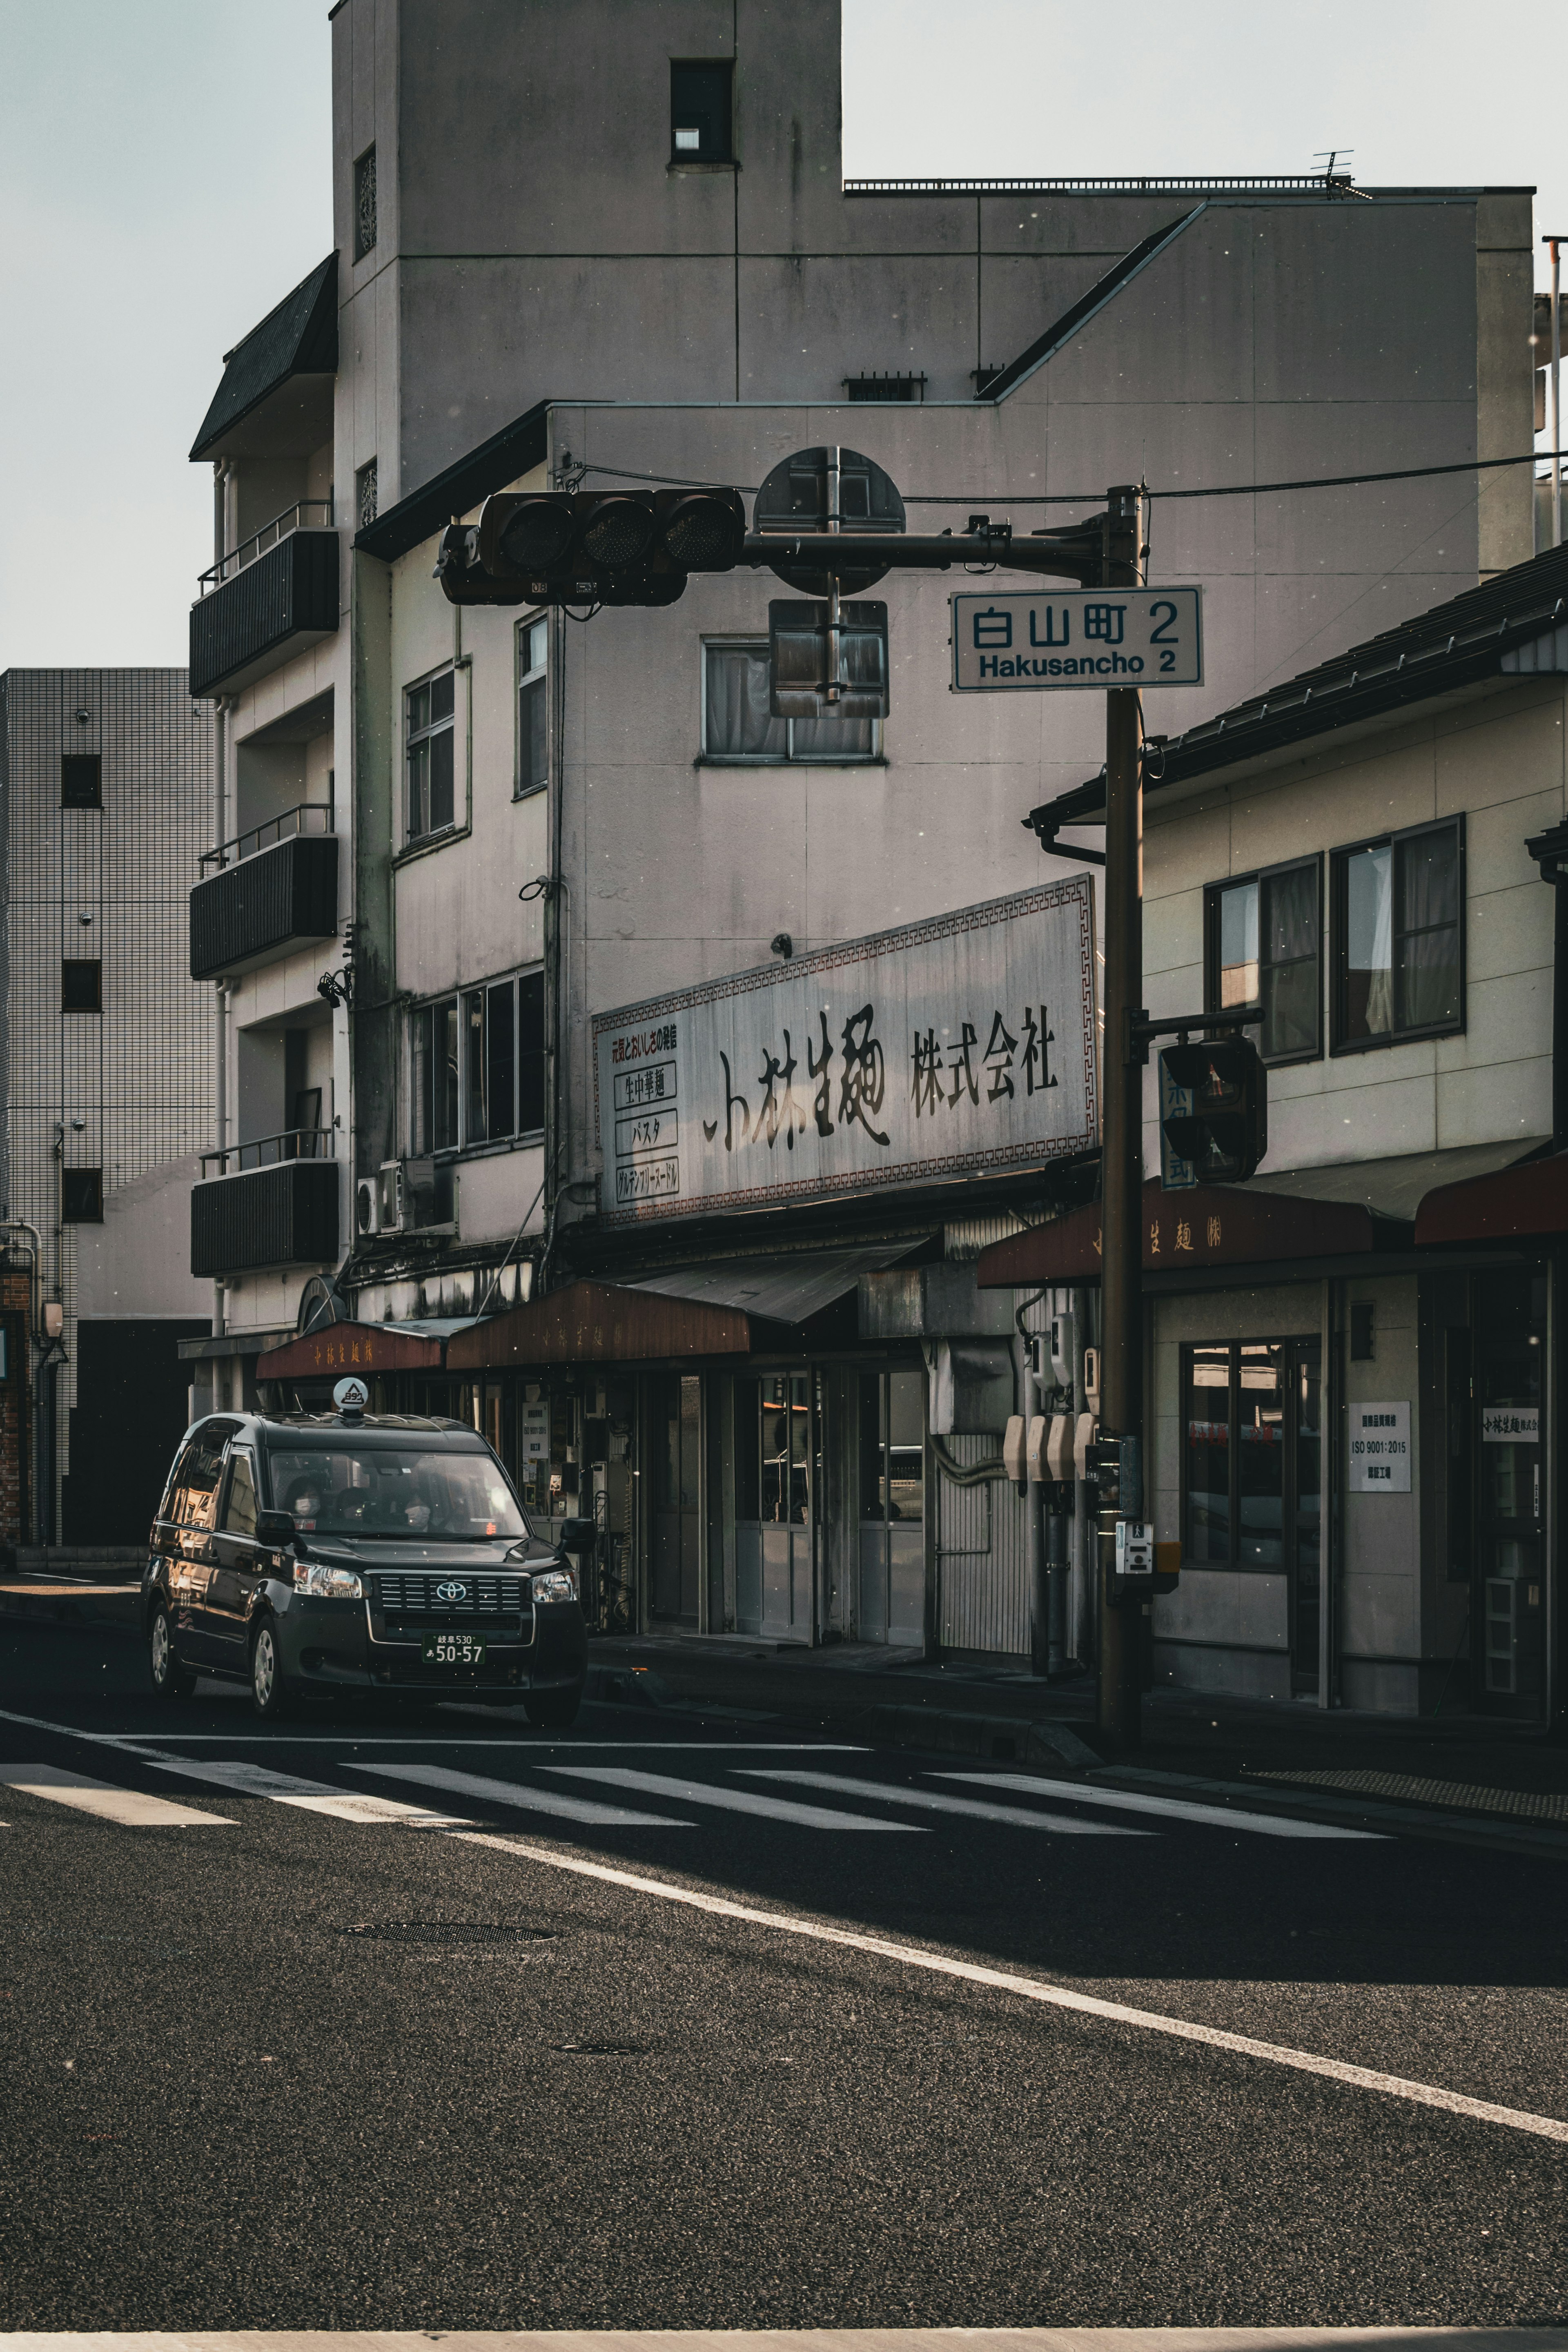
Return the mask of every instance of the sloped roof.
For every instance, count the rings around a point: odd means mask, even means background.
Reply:
[[[1158,772],[1145,778],[1145,794],[1152,794],[1279,749],[1506,674],[1568,667],[1568,546],[1548,551],[1331,659],[1173,737],[1149,737]],[[1059,826],[1093,823],[1104,814],[1104,770],[1071,791],[1034,809],[1025,822],[1049,849]],[[1532,654],[1541,640],[1555,635],[1560,645],[1542,659]]]
[[[225,356],[225,372],[189,455],[194,462],[219,453],[225,435],[289,378],[299,374],[335,374],[338,363],[337,255],[334,251]]]
[[[378,516],[354,537],[355,548],[385,562],[396,559],[445,528],[454,516],[469,511],[485,499],[543,462],[547,446],[547,415],[550,401],[541,401]]]

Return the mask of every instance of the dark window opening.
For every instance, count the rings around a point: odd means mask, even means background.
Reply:
[[[452,827],[455,820],[455,671],[448,670],[406,693],[407,836],[410,843]]]
[[[732,64],[729,60],[708,62],[670,62],[671,160],[676,163],[728,163],[733,161],[731,121]]]
[[[1257,1007],[1260,1020],[1254,1038],[1265,1061],[1280,1063],[1317,1058],[1321,1054],[1321,861],[1315,857],[1210,887],[1205,896],[1205,1001],[1208,1011]]]
[[[61,806],[67,808],[98,808],[102,806],[100,754],[64,754],[61,759]]]
[[[354,259],[357,264],[374,249],[377,242],[376,152],[374,143],[354,163]]]
[[[101,1170],[97,1169],[67,1169],[62,1171],[62,1218],[64,1223],[103,1222]]]
[[[1241,1569],[1280,1574],[1288,1580],[1292,1687],[1301,1692],[1316,1689],[1319,1671],[1321,1470],[1321,1344],[1316,1336],[1276,1340],[1225,1341],[1183,1348],[1183,1564],[1194,1569]]]
[[[62,961],[61,1008],[64,1013],[99,1013],[102,1009],[101,981],[101,960],[67,960]]]
[[[1352,1052],[1399,1039],[1455,1032],[1464,1026],[1463,895],[1464,860],[1462,820],[1409,830],[1333,855],[1333,908],[1336,982],[1333,1050]]]
[[[541,970],[456,994],[416,1009],[410,1017],[412,1118],[410,1145],[413,1155],[455,1150],[539,1133],[543,1127],[545,1089],[544,979]]]
[[[542,617],[520,624],[517,633],[518,660],[518,797],[543,789],[548,781],[547,622]]]
[[[847,377],[842,380],[848,401],[852,403],[923,403],[925,386],[928,380],[925,374],[873,374]]]

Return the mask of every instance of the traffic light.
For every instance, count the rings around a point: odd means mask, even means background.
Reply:
[[[527,602],[658,606],[678,601],[691,572],[729,570],[738,562],[746,537],[745,509],[733,489],[661,489],[600,492],[498,493],[485,500],[477,526],[454,523],[443,536],[437,573],[450,602],[511,604]]]
[[[1161,1052],[1162,1133],[1173,1155],[1190,1165],[1198,1182],[1237,1182],[1250,1177],[1268,1150],[1266,1069],[1254,1045],[1244,1036],[1233,1035],[1175,1045]]]

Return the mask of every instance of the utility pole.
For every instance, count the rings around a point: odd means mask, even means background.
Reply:
[[[1141,1606],[1115,1595],[1117,1521],[1143,1518],[1142,1465],[1143,1378],[1141,1260],[1142,1063],[1133,1053],[1132,1020],[1142,1008],[1142,719],[1141,692],[1135,688],[1111,688],[1107,694],[1101,1204],[1102,1216],[1101,1447],[1120,1450],[1120,1475],[1102,1469],[1099,1487],[1100,1614],[1098,1726],[1120,1748],[1137,1747],[1141,1735]],[[1104,575],[1106,587],[1137,588],[1144,582],[1146,504],[1142,489],[1123,486],[1108,491]]]

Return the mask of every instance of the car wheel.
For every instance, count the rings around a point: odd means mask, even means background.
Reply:
[[[288,1712],[290,1692],[283,1673],[275,1622],[268,1617],[263,1617],[257,1629],[251,1643],[251,1687],[254,1711],[262,1720],[276,1721]]]
[[[180,1664],[174,1646],[173,1631],[166,1608],[161,1602],[154,1607],[149,1628],[149,1670],[154,1696],[164,1702],[188,1698],[195,1687],[196,1675]]]
[[[584,1684],[580,1682],[565,1689],[525,1694],[523,1702],[527,1718],[531,1726],[542,1728],[567,1728],[575,1721],[584,1696]]]

